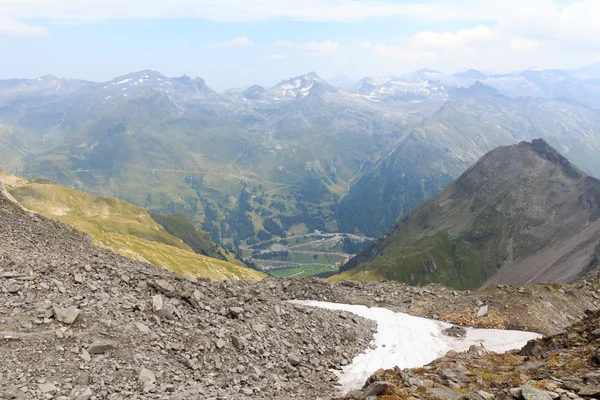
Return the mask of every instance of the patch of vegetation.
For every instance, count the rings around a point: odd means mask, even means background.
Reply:
[[[215,279],[245,279],[256,280],[264,278],[264,274],[232,263],[222,259],[217,259],[196,253],[183,240],[168,233],[161,225],[154,221],[147,211],[121,200],[110,198],[95,197],[83,192],[47,183],[41,184],[31,180],[27,180],[3,174],[1,178],[7,182],[6,189],[24,208],[71,225],[77,229],[90,235],[95,244],[130,258],[150,263],[185,275]],[[189,226],[179,217],[167,217],[170,228],[181,233],[185,232],[189,240],[194,239]],[[200,247],[200,242],[193,242]]]
[[[226,251],[212,241],[209,233],[200,230],[185,216],[177,214],[171,214],[163,215],[150,212],[152,219],[162,226],[166,232],[180,239],[186,244],[195,252],[210,257],[228,261],[233,257],[224,255]]]

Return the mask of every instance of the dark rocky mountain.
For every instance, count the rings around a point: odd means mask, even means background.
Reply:
[[[547,281],[560,282],[571,281],[597,267],[600,244],[600,181],[579,170],[542,139],[496,149],[487,154],[438,195],[416,207],[390,231],[343,266],[339,279],[392,279],[418,285],[434,282],[464,289],[470,289],[497,283],[521,285]]]

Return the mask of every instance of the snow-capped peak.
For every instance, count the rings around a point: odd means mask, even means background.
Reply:
[[[336,89],[331,86],[314,72],[310,72],[307,74],[295,77],[288,80],[283,80],[274,87],[265,92],[265,96],[274,101],[286,101],[304,97],[311,93],[315,94],[319,94],[325,91],[335,91]]]

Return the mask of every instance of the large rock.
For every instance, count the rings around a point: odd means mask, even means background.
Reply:
[[[380,381],[382,382],[374,382],[372,383],[363,390],[363,393],[364,397],[375,396],[380,396],[380,395],[385,393],[387,389],[387,388],[392,386],[392,384],[388,382]]]
[[[236,318],[238,318],[244,313],[244,309],[240,307],[232,307],[229,309],[229,313],[232,317]]]
[[[521,387],[521,395],[524,400],[553,400],[552,396],[547,392],[536,388],[530,385],[525,385]]]
[[[138,378],[143,388],[144,392],[148,392],[152,390],[155,386],[156,382],[156,374],[152,371],[146,368],[142,368],[138,376]]]
[[[600,398],[600,386],[596,385],[587,385],[582,388],[579,392],[579,396],[586,397]]]
[[[440,387],[430,388],[426,389],[426,393],[428,394],[430,398],[442,400],[459,400],[463,398],[463,394],[460,393],[450,388],[443,386],[438,386]]]
[[[38,387],[41,392],[45,394],[50,394],[55,393],[57,389],[55,385],[52,383],[41,383],[43,384],[38,384]]]
[[[55,307],[53,309],[55,319],[60,322],[67,324],[73,324],[79,315],[81,311],[77,307],[73,306],[66,308]]]
[[[481,307],[477,315],[477,318],[480,318],[488,315],[489,311],[489,306],[487,305],[485,305]]]
[[[245,340],[243,337],[237,336],[232,336],[232,342],[235,348],[239,350],[243,350],[245,346]]]
[[[112,350],[116,349],[116,344],[113,342],[106,340],[100,340],[94,342],[90,344],[87,350],[89,354],[102,354]]]

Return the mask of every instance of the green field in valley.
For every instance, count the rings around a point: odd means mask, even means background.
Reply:
[[[304,264],[299,267],[290,268],[274,270],[266,271],[269,275],[278,278],[305,278],[310,277],[326,272],[334,272],[338,269],[328,265],[318,264]]]

